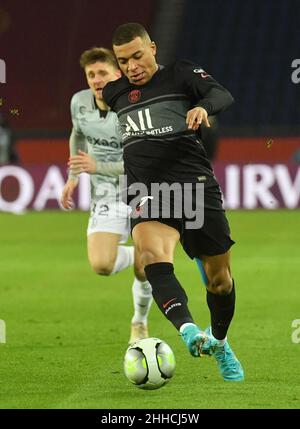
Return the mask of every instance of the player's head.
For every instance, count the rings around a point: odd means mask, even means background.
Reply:
[[[120,26],[115,30],[112,41],[113,45],[113,49],[117,59],[120,68],[125,75],[126,75],[130,82],[136,85],[142,85],[149,81],[158,68],[155,57],[156,53],[156,44],[150,39],[149,35],[143,26],[137,23],[127,23]]]
[[[94,48],[87,50],[83,52],[80,58],[80,66],[84,69],[88,84],[92,91],[96,99],[96,100],[102,101],[102,91],[105,85],[109,82],[118,79],[121,75],[116,59],[112,51],[108,49],[100,47],[94,47]]]

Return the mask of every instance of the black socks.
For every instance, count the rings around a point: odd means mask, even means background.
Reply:
[[[159,308],[162,312],[178,330],[183,323],[194,323],[193,319],[188,308],[188,299],[186,294],[174,274],[173,264],[164,262],[147,265],[145,269],[146,276],[152,287],[152,294],[155,301]],[[225,338],[231,321],[234,315],[235,303],[235,289],[234,282],[230,293],[226,295],[218,295],[207,291],[207,302],[211,315],[211,320],[212,334],[216,339],[221,340]]]
[[[145,266],[145,270],[146,276],[152,287],[152,294],[155,301],[159,308],[162,312],[178,330],[183,323],[194,323],[187,305],[188,301],[187,295],[174,274],[174,269],[173,264],[165,262],[159,262],[161,263],[156,263]]]
[[[207,303],[210,310],[211,316],[211,321],[212,333],[215,338],[221,340],[225,338],[228,330],[229,326],[234,314],[235,304],[235,293],[234,280],[232,288],[230,293],[226,295],[217,295],[207,291]]]

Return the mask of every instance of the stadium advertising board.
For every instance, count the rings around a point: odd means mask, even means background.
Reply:
[[[222,188],[226,209],[253,209],[260,208],[273,210],[279,208],[295,209],[300,208],[300,167],[292,164],[231,164],[215,163],[214,168],[215,174]],[[67,175],[65,167],[60,165],[42,166],[25,166],[8,165],[0,167],[0,211],[19,212],[29,209],[40,211],[46,209],[56,209],[60,207],[59,200]],[[74,198],[75,208],[82,210],[89,210],[89,195],[90,191],[89,178],[88,174],[82,174]]]

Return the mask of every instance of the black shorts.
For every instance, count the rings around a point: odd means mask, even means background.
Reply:
[[[212,256],[222,254],[228,251],[235,242],[231,238],[229,224],[223,208],[223,204],[221,192],[219,186],[204,190],[203,224],[200,228],[194,229],[188,228],[186,223],[192,220],[186,218],[184,212],[180,218],[171,216],[167,218],[162,216],[160,209],[158,216],[140,216],[136,217],[138,212],[135,212],[135,218],[131,217],[131,232],[138,223],[149,221],[158,221],[176,229],[180,234],[180,241],[185,251],[190,258],[200,258],[205,255]],[[137,210],[143,209],[146,206],[150,207],[152,200],[147,200],[145,204]],[[192,190],[192,198],[195,203],[196,197],[196,193]],[[162,201],[159,201],[159,209],[161,208]],[[171,200],[171,206],[174,204]],[[149,211],[152,215],[151,210]]]

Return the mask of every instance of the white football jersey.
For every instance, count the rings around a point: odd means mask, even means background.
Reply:
[[[121,130],[116,113],[108,111],[106,117],[101,117],[101,112],[98,108],[95,102],[94,96],[91,90],[89,89],[77,92],[72,98],[71,103],[71,113],[73,126],[76,132],[83,135],[86,140],[88,153],[97,161],[103,162],[108,161],[115,162],[122,161],[123,153],[122,147]],[[91,186],[91,196],[95,202],[101,198],[111,199],[115,199],[118,191],[119,183],[119,178],[106,176],[97,173],[95,174],[90,174]]]

